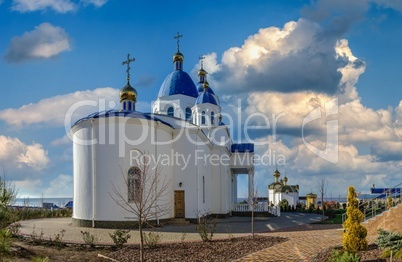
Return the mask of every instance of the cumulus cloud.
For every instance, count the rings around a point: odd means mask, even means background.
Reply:
[[[81,0],[82,3],[87,4],[91,4],[95,6],[96,7],[100,7],[104,5],[109,1],[107,0]]]
[[[4,120],[10,125],[18,127],[25,125],[45,123],[48,123],[54,126],[63,126],[66,117],[67,117],[72,119],[71,124],[80,118],[92,113],[113,108],[117,105],[117,101],[119,96],[119,90],[111,88],[99,88],[94,90],[78,91],[41,100],[37,103],[33,103],[23,106],[18,109],[13,109],[11,108],[0,111],[0,119]],[[71,112],[71,116],[66,114],[73,106],[78,107]]]
[[[74,3],[70,0],[13,0],[12,9],[13,10],[21,12],[31,12],[41,10],[51,9],[59,13],[66,13],[72,11],[76,9],[76,4]]]
[[[12,10],[22,12],[22,13],[29,12],[48,10],[52,10],[58,13],[62,13],[63,14],[69,12],[76,11],[79,7],[79,3],[85,6],[92,5],[96,7],[101,7],[106,4],[109,0],[81,0],[77,3],[79,1],[65,0],[13,0],[12,6]],[[0,5],[2,1],[0,0]]]
[[[0,164],[7,167],[16,167],[19,169],[26,167],[32,168],[34,170],[39,171],[45,169],[48,165],[50,161],[48,157],[48,154],[41,144],[33,143],[30,145],[25,144],[18,139],[19,138],[15,138],[4,136],[0,136]]]
[[[49,186],[44,190],[44,195],[48,196],[57,197],[68,197],[72,196],[73,192],[73,177],[70,175],[60,174],[54,179],[49,182]]]
[[[47,59],[56,56],[62,52],[71,50],[71,41],[68,35],[63,28],[51,25],[50,23],[42,23],[32,31],[26,32],[21,36],[14,37],[11,41],[7,49],[5,57],[6,61],[10,63],[16,63],[39,59]]]
[[[45,124],[53,126],[65,126],[66,130],[79,119],[95,112],[119,108],[119,91],[120,90],[108,87],[103,88],[98,88],[93,90],[77,91],[73,93],[65,94],[43,99],[36,103],[27,104],[17,109],[11,108],[5,109],[0,111],[0,119],[15,127],[19,128],[25,126],[35,124]],[[150,106],[148,103],[142,102],[137,102],[137,110],[149,110]],[[53,145],[60,145],[61,141],[55,141]]]
[[[68,135],[64,135],[63,137],[53,140],[51,143],[52,146],[56,146],[71,145],[72,142],[69,136]]]
[[[220,90],[229,92],[237,91],[241,92],[254,91],[276,91],[286,93],[300,91],[311,91],[332,94],[337,93],[342,74],[338,70],[345,62],[341,57],[337,57],[335,47],[337,43],[335,39],[319,38],[323,31],[323,27],[316,23],[305,19],[300,19],[296,22],[288,22],[282,28],[272,27],[260,29],[257,33],[248,37],[241,47],[231,47],[223,53],[221,61],[217,61],[215,53],[206,56],[205,68],[209,73],[211,81]]]

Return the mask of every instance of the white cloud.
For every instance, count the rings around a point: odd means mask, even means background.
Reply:
[[[40,179],[37,179],[27,178],[23,180],[17,180],[11,181],[15,186],[18,191],[19,195],[19,197],[39,197],[41,192],[40,188],[42,187],[43,183]]]
[[[6,137],[1,135],[0,138],[0,164],[8,168],[15,168],[20,169],[26,167],[32,168],[34,170],[39,171],[45,169],[48,165],[50,161],[48,157],[48,153],[43,148],[43,146],[37,143],[32,143],[32,145],[27,145],[22,142],[17,138]]]
[[[4,120],[10,125],[18,127],[25,125],[37,124],[44,123],[56,126],[63,126],[65,119],[68,109],[75,105],[81,105],[73,112],[71,124],[72,124],[77,120],[92,113],[113,108],[118,103],[119,90],[107,87],[105,88],[99,88],[94,90],[78,91],[64,95],[59,95],[54,97],[43,99],[36,103],[32,103],[21,107],[18,109],[13,109],[11,108],[0,111],[0,119]],[[95,103],[95,105],[85,105],[87,102]],[[112,108],[108,106],[112,104]]]
[[[61,174],[56,177],[56,178],[51,181],[50,180],[49,186],[45,189],[44,190],[44,195],[54,197],[71,197],[73,193],[73,177],[70,175]]]
[[[72,143],[72,142],[69,136],[65,135],[63,137],[53,140],[51,143],[52,146],[56,146],[71,145]]]
[[[104,5],[109,1],[107,0],[81,0],[82,3],[87,4],[91,4],[95,6],[96,7],[100,7]]]
[[[40,10],[51,9],[59,13],[66,13],[72,11],[76,9],[76,4],[69,0],[13,0],[13,2],[12,9],[16,11],[23,12],[31,12]]]
[[[225,92],[247,92],[251,90],[256,91],[274,91],[286,93],[298,91],[311,91],[332,94],[337,93],[342,74],[338,70],[344,62],[342,57],[337,57],[335,48],[336,40],[332,39],[328,41],[321,37],[324,28],[318,24],[305,19],[300,19],[296,22],[288,22],[282,28],[274,27],[262,28],[255,34],[248,37],[241,47],[231,47],[223,53],[221,61],[217,61],[216,54],[212,53],[206,56],[205,70],[209,72],[210,81],[214,87]]]
[[[21,36],[14,37],[11,41],[7,49],[5,57],[6,61],[10,63],[15,63],[38,59],[47,59],[56,56],[62,52],[71,50],[71,41],[68,35],[63,28],[51,25],[50,23],[42,23],[32,31],[26,32]]]

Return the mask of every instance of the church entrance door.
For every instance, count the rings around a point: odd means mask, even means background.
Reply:
[[[185,218],[185,204],[184,191],[174,191],[174,202],[175,214],[175,218]]]

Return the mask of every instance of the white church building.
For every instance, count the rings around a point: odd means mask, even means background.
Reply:
[[[123,64],[127,65],[127,84],[120,92],[121,109],[97,112],[78,120],[71,128],[71,135],[73,139],[74,191],[73,221],[77,225],[91,227],[130,227],[137,217],[116,203],[117,192],[122,201],[130,208],[135,209],[136,193],[141,175],[141,157],[147,154],[149,162],[149,171],[157,168],[161,178],[155,185],[155,189],[162,187],[162,181],[168,181],[166,192],[155,201],[155,210],[163,203],[171,203],[168,209],[147,218],[155,223],[176,218],[189,220],[196,219],[199,214],[211,214],[225,217],[231,214],[232,207],[237,201],[237,178],[239,174],[248,174],[249,192],[253,192],[254,165],[252,160],[254,155],[254,143],[234,143],[230,136],[229,127],[222,122],[220,102],[218,97],[207,82],[207,73],[201,65],[198,74],[198,84],[194,83],[190,76],[183,70],[184,56],[180,53],[178,40],[177,51],[173,57],[173,70],[162,83],[156,99],[151,108],[151,113],[136,112],[137,92],[130,84],[130,62],[135,61],[128,56]]]
[[[289,185],[287,176],[285,175],[283,179],[280,179],[281,173],[276,169],[273,174],[274,178],[274,182],[268,185],[268,201],[269,205],[278,206],[282,200],[286,200],[289,206],[296,206],[299,201],[299,185]]]

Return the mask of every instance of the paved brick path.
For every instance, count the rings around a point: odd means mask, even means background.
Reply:
[[[237,261],[309,261],[320,251],[328,247],[339,245],[342,243],[341,232],[341,225],[325,225],[311,224],[287,229],[287,230],[265,233],[263,234],[270,236],[277,236],[290,238],[285,242],[263,250],[254,253],[240,259]]]

